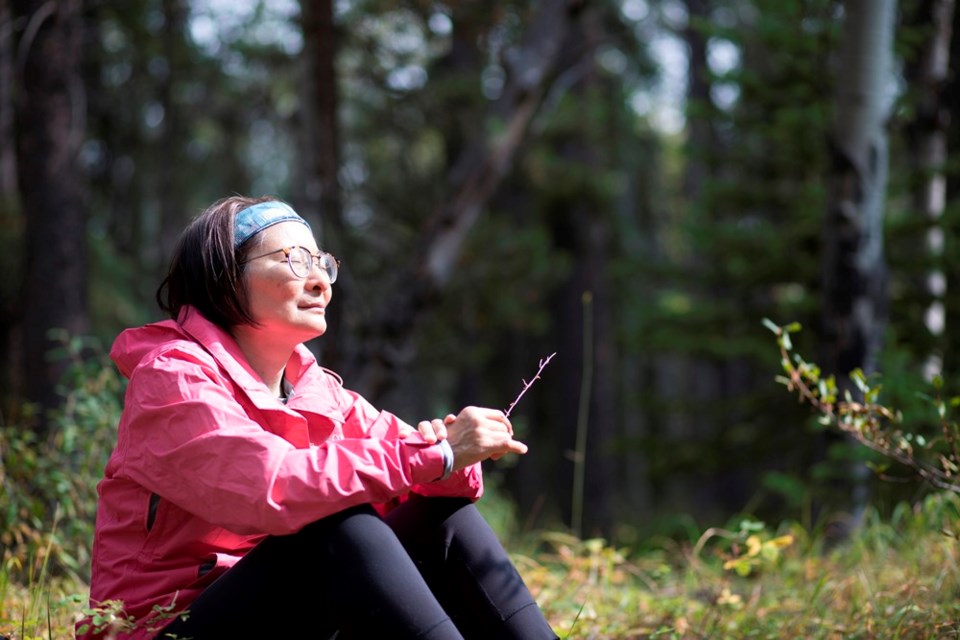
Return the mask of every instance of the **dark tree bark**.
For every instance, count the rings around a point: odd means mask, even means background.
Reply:
[[[687,136],[683,182],[683,193],[690,202],[696,202],[698,198],[702,198],[705,185],[712,176],[711,164],[717,156],[719,141],[713,126],[714,121],[711,94],[711,71],[708,64],[707,34],[697,26],[699,21],[708,22],[712,0],[686,0],[688,21],[681,34],[688,50],[687,81],[686,97],[688,116],[686,122]]]
[[[952,71],[945,80],[943,88],[943,99],[948,108],[948,117],[951,124],[946,131],[948,156],[955,155],[960,147],[960,81],[960,75],[956,71],[956,61],[960,60],[960,10],[955,9],[953,13],[949,55],[954,62]],[[947,331],[943,338],[944,358],[944,366],[943,371],[945,379],[953,382],[954,393],[960,381],[960,338],[955,331]],[[960,168],[955,165],[947,167],[946,197],[947,203],[954,203],[960,200]],[[960,280],[960,262],[955,251],[946,251],[944,263],[948,288],[955,288]],[[950,327],[960,315],[960,296],[953,295],[945,297],[945,324]],[[954,207],[948,207],[943,224],[953,238],[960,230],[960,221]]]
[[[14,41],[11,27],[13,20],[9,3],[5,0],[0,5],[0,55],[0,199],[6,202],[16,196],[17,180],[14,128],[13,76],[14,72]]]
[[[306,169],[303,213],[318,227],[319,242],[326,249],[336,254],[346,240],[344,233],[342,196],[338,176],[340,168],[340,130],[338,117],[339,101],[336,64],[339,37],[334,19],[332,0],[301,0],[301,20],[304,37],[304,94],[301,122],[304,132],[301,152]],[[323,365],[341,372],[357,348],[349,338],[355,333],[345,326],[346,314],[353,288],[349,279],[345,277],[337,283],[337,303],[328,308],[329,339],[320,341],[316,346]]]
[[[19,260],[20,252],[13,249],[21,244],[19,201],[17,188],[16,153],[13,92],[14,56],[13,20],[9,3],[4,0],[0,2],[0,241],[10,249],[0,258],[0,267],[7,276],[0,285],[0,391],[0,415],[8,413],[18,392],[14,368],[19,341],[14,338],[16,300],[19,290],[20,275]]]
[[[59,404],[55,388],[65,367],[63,360],[49,358],[54,343],[48,334],[51,329],[64,329],[73,335],[87,332],[87,260],[84,183],[78,161],[78,150],[84,135],[85,97],[79,71],[82,26],[80,0],[48,2],[41,0],[13,0],[14,20],[24,20],[17,47],[17,88],[16,114],[19,184],[25,218],[25,272],[22,297],[23,373],[25,397],[47,409]]]
[[[152,224],[146,223],[148,229],[160,228],[160,243],[137,243],[144,245],[138,252],[143,273],[163,272],[165,257],[163,247],[173,246],[190,216],[186,208],[186,191],[181,178],[185,145],[184,121],[177,95],[178,84],[187,68],[186,39],[189,8],[184,0],[162,0],[164,28],[160,37],[160,47],[166,66],[158,81],[158,93],[163,112],[158,148],[160,161],[157,165],[156,186],[156,198],[159,203],[159,219]],[[140,215],[147,215],[145,210]]]

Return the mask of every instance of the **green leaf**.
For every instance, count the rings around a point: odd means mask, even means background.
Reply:
[[[761,521],[757,521],[745,519],[740,522],[740,528],[741,532],[755,532],[764,530],[765,524]]]

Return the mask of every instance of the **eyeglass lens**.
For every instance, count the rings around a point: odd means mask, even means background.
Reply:
[[[308,277],[313,268],[315,258],[306,248],[300,247],[293,247],[289,253],[287,259],[291,269],[296,276],[303,278]],[[330,283],[335,282],[338,274],[338,268],[335,259],[328,253],[321,253],[318,258],[320,268],[326,272]]]

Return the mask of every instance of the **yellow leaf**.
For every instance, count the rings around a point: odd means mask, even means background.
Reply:
[[[791,534],[785,534],[787,535],[780,536],[771,540],[770,543],[779,548],[784,548],[789,546],[793,544],[794,540],[794,536]]]

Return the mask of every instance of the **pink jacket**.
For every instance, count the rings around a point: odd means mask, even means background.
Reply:
[[[115,447],[98,488],[99,500],[92,560],[91,607],[113,599],[124,602],[124,613],[139,621],[135,632],[120,637],[149,638],[170,617],[156,616],[155,606],[174,613],[187,607],[199,593],[268,534],[289,534],[314,521],[360,503],[382,504],[409,493],[479,498],[483,492],[480,464],[464,469],[442,482],[443,460],[440,447],[428,444],[416,433],[400,440],[397,433],[403,422],[391,413],[379,411],[359,395],[343,388],[341,378],[318,366],[308,349],[299,345],[285,369],[285,378],[295,389],[284,405],[249,367],[232,337],[188,306],[175,321],[160,322],[120,333],[110,355],[129,383]]]

